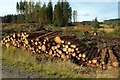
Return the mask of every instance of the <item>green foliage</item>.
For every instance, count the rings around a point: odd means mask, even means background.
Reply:
[[[92,21],[82,21],[81,24],[84,25],[92,25]]]
[[[52,24],[53,16],[53,9],[52,2],[50,1],[47,6],[47,16],[48,22],[47,20],[48,24]]]
[[[24,12],[24,22],[27,22],[25,23],[29,22],[28,15],[29,17],[28,9],[28,5],[29,7],[28,2],[25,1],[24,4],[25,11]]]
[[[115,30],[111,32],[107,32],[103,30],[98,33],[105,36],[106,36],[119,37],[120,37],[120,28],[118,27],[119,28],[115,28]]]
[[[14,15],[7,15],[3,17],[2,18],[2,22],[11,23],[12,21],[12,16]]]
[[[47,24],[49,25],[45,25],[45,28],[48,30],[53,30],[53,31],[57,30],[61,30],[61,27],[60,26],[56,26],[53,24]]]
[[[67,2],[57,2],[57,3],[54,8],[54,14],[53,18],[54,16],[53,20],[54,24],[58,26],[65,26],[69,24],[70,23],[71,23],[72,10],[69,3]]]
[[[99,28],[99,23],[97,19],[97,16],[93,21],[91,26],[95,28]]]
[[[16,6],[17,13],[19,13],[19,8],[20,10],[19,3],[17,1]]]
[[[62,2],[63,6],[62,8],[63,12],[63,24],[66,25],[69,23],[71,23],[72,10],[69,3],[67,2]]]
[[[61,3],[59,2],[55,5],[54,12],[54,20],[53,20],[55,25],[58,26],[64,26],[63,21],[63,16],[62,12]]]
[[[44,3],[40,11],[40,17],[41,21],[40,22],[42,23],[39,23],[44,25],[47,24],[47,15],[46,8],[46,4]]]
[[[42,3],[38,2],[35,4],[35,8],[33,12],[34,20],[34,22],[42,24],[41,23],[41,18],[40,20],[41,15],[40,14],[41,8],[41,4]]]
[[[120,26],[120,22],[119,21],[118,26]]]
[[[111,35],[115,36],[120,37],[120,28],[119,27],[117,28],[112,32],[108,33]]]
[[[24,8],[24,2],[20,1],[19,6],[20,13],[23,14],[25,9]],[[17,6],[18,6],[18,5],[17,4]]]

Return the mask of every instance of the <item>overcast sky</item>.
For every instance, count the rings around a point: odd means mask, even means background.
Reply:
[[[120,0],[98,0],[100,1],[94,0],[68,0],[66,1],[70,2],[70,4],[73,10],[77,10],[78,14],[78,19],[76,20],[81,21],[85,21],[94,19],[96,16],[100,22],[101,21],[108,19],[111,19],[118,18],[118,1]],[[20,0],[1,0],[0,3],[0,16],[3,16],[9,14],[16,14],[16,3],[17,1],[19,2]],[[49,0],[40,0],[42,3],[45,2],[47,3]],[[52,4],[57,4],[55,3],[59,0],[50,0],[54,3]],[[37,0],[31,0],[34,1],[39,1]],[[25,0],[22,0],[23,1]]]

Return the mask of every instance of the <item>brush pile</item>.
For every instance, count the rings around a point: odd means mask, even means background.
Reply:
[[[16,48],[20,48],[32,51],[34,53],[38,54],[43,54],[52,56],[54,59],[54,57],[58,57],[62,59],[63,60],[68,60],[68,59],[75,63],[80,65],[83,66],[89,66],[97,68],[105,69],[109,69],[113,67],[119,67],[120,61],[120,43],[119,43],[120,38],[118,39],[111,39],[113,40],[112,43],[114,44],[111,44],[110,40],[106,41],[107,39],[96,36],[91,36],[88,40],[86,37],[81,39],[81,40],[76,37],[76,35],[64,34],[63,35],[61,31],[54,31],[44,30],[40,30],[42,31],[30,32],[28,33],[24,32],[11,34],[2,39],[2,44],[6,46],[7,48],[12,45],[13,46]],[[116,42],[117,40],[117,44]]]

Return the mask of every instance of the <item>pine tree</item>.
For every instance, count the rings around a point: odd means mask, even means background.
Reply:
[[[19,17],[19,22],[21,22],[21,24],[24,20],[24,15],[23,17],[24,11],[24,2],[22,2],[22,0],[19,2],[19,8],[20,12]]]
[[[32,23],[32,8],[33,10],[32,5],[32,1],[30,0],[28,4],[28,15],[29,17],[28,18],[30,23]]]
[[[16,6],[17,16],[18,14],[17,18],[17,22],[21,21],[19,19],[19,18],[20,6],[18,2],[17,1]]]
[[[45,25],[47,21],[47,17],[46,13],[47,15],[46,10],[46,5],[45,2],[40,10],[40,18],[41,22],[40,20],[41,24],[40,22],[41,25]]]
[[[59,3],[58,1],[54,8],[54,24],[58,26],[64,26],[63,21],[63,15],[61,5],[60,1]]]
[[[57,15],[57,5],[54,6],[53,18],[52,22],[53,22],[56,27],[57,25],[56,17]]]
[[[20,8],[20,13],[23,14],[24,12],[24,2],[20,1],[19,5],[20,3],[20,7],[19,10]]]
[[[34,20],[36,23],[40,23],[40,14],[41,4],[39,0],[37,3],[36,1],[34,12],[33,10]]]
[[[28,20],[29,16],[28,7],[29,5],[27,1],[25,0],[24,3],[24,9],[25,7],[24,14],[24,18],[25,16],[24,22],[28,23],[29,22],[29,18]]]
[[[47,20],[48,24],[52,24],[53,14],[53,8],[51,0],[50,0],[47,6],[47,16],[48,22]]]
[[[65,0],[65,2],[62,2],[63,8],[62,6],[63,12],[63,19],[64,25],[68,25],[66,24],[71,23],[71,16],[72,10],[69,3]]]
[[[35,23],[34,10],[35,12],[35,3],[33,2],[31,2],[31,22],[34,23]]]
[[[16,4],[16,8],[17,14],[19,14],[19,10],[20,10],[18,1]]]
[[[72,9],[70,6],[70,4],[65,0],[64,2],[62,1],[64,0],[60,1],[55,5],[54,10],[54,16],[52,17],[54,17],[53,21],[54,19],[54,24],[58,25],[59,26],[65,26],[69,24],[70,23],[71,23]]]

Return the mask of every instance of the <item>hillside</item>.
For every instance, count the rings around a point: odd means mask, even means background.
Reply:
[[[104,23],[115,26],[120,26],[120,18],[116,19],[113,19],[105,20]]]

